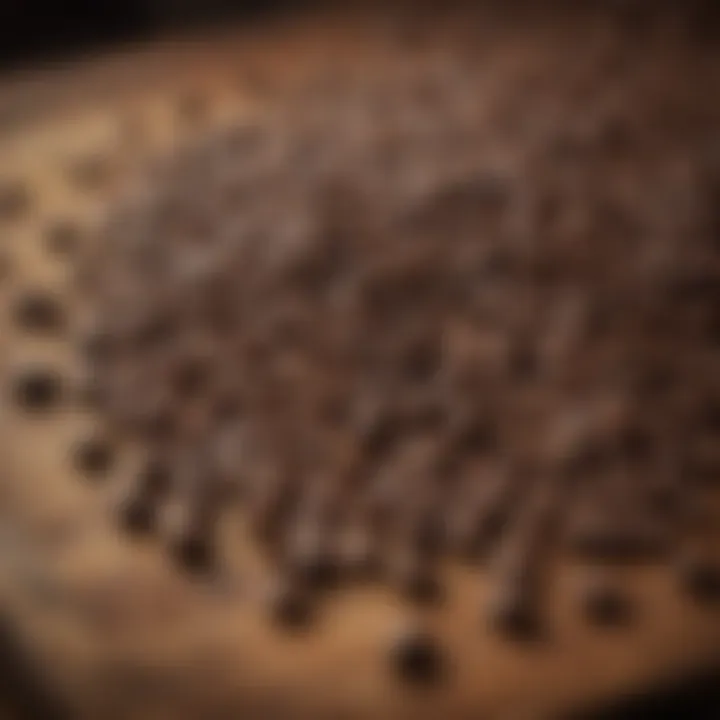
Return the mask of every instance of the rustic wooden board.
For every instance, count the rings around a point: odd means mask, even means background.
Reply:
[[[595,700],[608,698],[713,661],[720,651],[720,612],[690,604],[674,589],[674,581],[662,567],[627,570],[624,579],[641,612],[628,630],[604,633],[586,626],[577,614],[576,594],[586,570],[560,561],[549,603],[551,634],[547,641],[525,650],[502,642],[485,630],[480,610],[489,590],[481,574],[448,567],[449,602],[424,618],[438,632],[454,663],[446,684],[423,693],[402,688],[387,669],[387,646],[407,611],[380,588],[345,591],[330,600],[315,630],[299,638],[281,635],[268,624],[258,600],[267,578],[261,564],[239,562],[247,550],[236,517],[224,528],[235,551],[220,577],[200,583],[175,571],[161,551],[161,543],[130,543],[117,533],[112,513],[132,463],[130,448],[119,459],[112,478],[100,485],[84,482],[72,467],[71,448],[94,421],[68,402],[44,417],[24,414],[12,404],[9,381],[18,362],[48,360],[69,382],[77,372],[70,331],[41,341],[14,328],[8,310],[14,293],[27,286],[47,285],[58,289],[72,319],[79,315],[72,279],[72,262],[47,251],[47,229],[60,219],[79,224],[85,242],[104,208],[155,154],[166,152],[206,128],[262,112],[268,90],[327,64],[326,58],[372,57],[374,43],[388,42],[387,28],[356,21],[286,26],[275,31],[182,42],[164,42],[111,56],[6,78],[0,85],[0,179],[20,180],[30,188],[30,207],[16,219],[0,221],[0,248],[10,268],[0,283],[0,534],[0,587],[4,619],[34,660],[44,684],[81,716],[90,718],[331,717],[548,717]],[[78,189],[72,170],[80,160],[97,156],[108,160],[108,174],[93,190]],[[560,30],[545,28],[515,41],[527,59],[536,47],[553,45]],[[202,97],[207,105],[194,115],[192,97]]]

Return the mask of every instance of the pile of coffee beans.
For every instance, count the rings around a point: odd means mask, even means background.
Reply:
[[[390,55],[375,69],[304,86],[265,118],[216,133],[160,166],[112,215],[81,277],[95,315],[82,340],[94,401],[112,426],[142,444],[148,462],[123,510],[126,528],[148,532],[168,497],[180,497],[187,515],[174,549],[184,565],[201,571],[215,562],[217,521],[231,500],[240,499],[258,546],[282,577],[282,593],[272,601],[280,619],[304,623],[318,590],[350,580],[381,578],[413,602],[440,602],[445,592],[437,569],[451,557],[488,565],[497,580],[497,602],[490,610],[497,628],[515,637],[535,637],[540,629],[536,608],[547,558],[559,552],[602,563],[676,558],[704,516],[710,491],[720,479],[720,128],[718,103],[698,101],[703,90],[669,77],[625,42],[579,58],[572,72],[529,70],[521,86],[488,81],[490,60],[468,47]],[[630,616],[622,598],[600,587],[588,596],[588,612],[607,624]],[[425,645],[404,662],[430,667],[435,659]],[[718,587],[718,572],[704,564],[702,587]],[[106,459],[92,448],[85,460],[94,466]]]

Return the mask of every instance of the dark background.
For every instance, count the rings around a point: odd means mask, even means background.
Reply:
[[[5,66],[22,64],[30,61],[47,60],[92,49],[105,44],[145,38],[172,28],[194,26],[234,18],[249,22],[290,4],[288,0],[54,0],[0,0],[0,63]]]

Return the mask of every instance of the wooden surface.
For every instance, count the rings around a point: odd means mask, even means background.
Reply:
[[[9,379],[19,362],[46,360],[70,383],[78,371],[72,348],[72,324],[81,314],[73,289],[72,261],[47,252],[46,229],[58,219],[69,219],[90,230],[110,202],[154,154],[167,151],[202,129],[262,112],[268,85],[325,64],[325,58],[349,57],[373,48],[359,23],[313,23],[260,34],[131,49],[117,55],[7,78],[0,85],[0,178],[21,179],[31,190],[31,209],[20,218],[0,222],[0,242],[11,271],[0,283],[0,494],[0,594],[5,620],[19,635],[47,685],[84,718],[111,718],[428,717],[546,718],[710,663],[720,652],[720,611],[693,605],[681,596],[667,570],[651,567],[621,571],[639,611],[630,628],[614,631],[593,630],[579,616],[576,597],[587,570],[560,561],[547,601],[551,629],[547,640],[527,649],[498,640],[485,627],[481,610],[490,590],[482,574],[457,567],[446,567],[449,591],[446,604],[422,618],[438,632],[453,669],[444,685],[425,692],[403,688],[388,670],[387,647],[408,611],[379,587],[345,591],[330,599],[312,632],[295,638],[278,632],[267,622],[260,600],[267,578],[260,564],[239,562],[247,551],[238,517],[229,517],[224,531],[233,550],[219,577],[203,582],[191,580],[171,567],[159,542],[130,543],[117,532],[112,514],[132,465],[132,449],[118,446],[118,461],[110,479],[94,484],[83,480],[72,467],[72,445],[95,421],[68,401],[51,413],[37,417],[16,410],[9,395]],[[38,285],[56,287],[68,310],[70,328],[57,337],[40,339],[14,328],[8,309],[16,291]],[[77,189],[70,167],[96,153],[109,159],[109,174],[97,189]],[[207,111],[183,118],[177,107],[193,95],[208,99]],[[521,43],[525,53],[555,40],[547,26]],[[387,43],[377,25],[367,36]]]

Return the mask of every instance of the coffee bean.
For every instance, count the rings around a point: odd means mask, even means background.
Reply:
[[[369,456],[376,457],[386,454],[393,446],[397,441],[401,433],[401,425],[398,418],[391,411],[387,410],[381,414],[369,421],[367,426],[362,429],[362,441],[364,450]]]
[[[528,381],[535,377],[540,371],[540,359],[537,351],[528,340],[521,342],[516,342],[511,351],[508,360],[508,368],[512,378],[522,381]]]
[[[93,436],[84,439],[77,444],[73,452],[75,466],[84,475],[93,478],[107,474],[111,467],[114,459],[114,454],[113,449],[107,438],[100,436]]]
[[[682,588],[695,599],[702,602],[710,602],[715,603],[720,602],[720,563],[715,563],[708,559],[700,557],[686,557],[680,561],[677,570]]]
[[[70,257],[76,254],[80,247],[82,239],[82,232],[78,225],[73,221],[68,219],[59,219],[47,226],[44,233],[46,245],[49,251],[55,255],[62,257]]]
[[[398,580],[401,592],[404,597],[414,603],[422,605],[439,605],[444,598],[444,589],[435,574],[432,568],[427,565],[418,564],[403,570]]]
[[[187,398],[196,397],[203,390],[208,379],[206,364],[198,358],[183,358],[173,370],[173,386],[177,394],[182,398]]]
[[[44,291],[29,291],[20,295],[14,302],[13,311],[14,320],[19,327],[28,331],[44,333],[55,333],[63,328],[65,318],[63,311],[56,296]]]
[[[463,454],[480,454],[497,451],[499,444],[498,431],[492,419],[487,417],[472,416],[457,424],[453,429],[455,444],[457,451]]]
[[[500,592],[489,610],[488,617],[491,628],[500,635],[510,640],[520,642],[536,641],[541,637],[542,631],[537,609],[527,594],[521,588],[510,588]]]
[[[62,382],[58,373],[50,367],[40,366],[31,366],[18,371],[12,382],[12,393],[16,404],[25,410],[35,412],[43,412],[48,411],[58,405],[62,396]]]
[[[340,567],[334,555],[320,546],[311,550],[295,553],[290,561],[289,574],[296,582],[313,591],[320,591],[329,589],[335,586],[340,578]]]
[[[581,606],[583,615],[594,625],[605,627],[626,626],[632,617],[632,607],[627,597],[617,588],[607,584],[593,582],[584,589],[581,598]]]
[[[440,648],[434,637],[426,631],[414,629],[410,629],[402,632],[394,641],[391,648],[390,659],[394,673],[404,682],[413,685],[432,685],[441,680],[445,669],[445,662]]]
[[[146,536],[152,533],[155,529],[157,520],[156,511],[154,504],[141,496],[128,498],[120,507],[118,513],[120,527],[125,532],[132,536]]]

